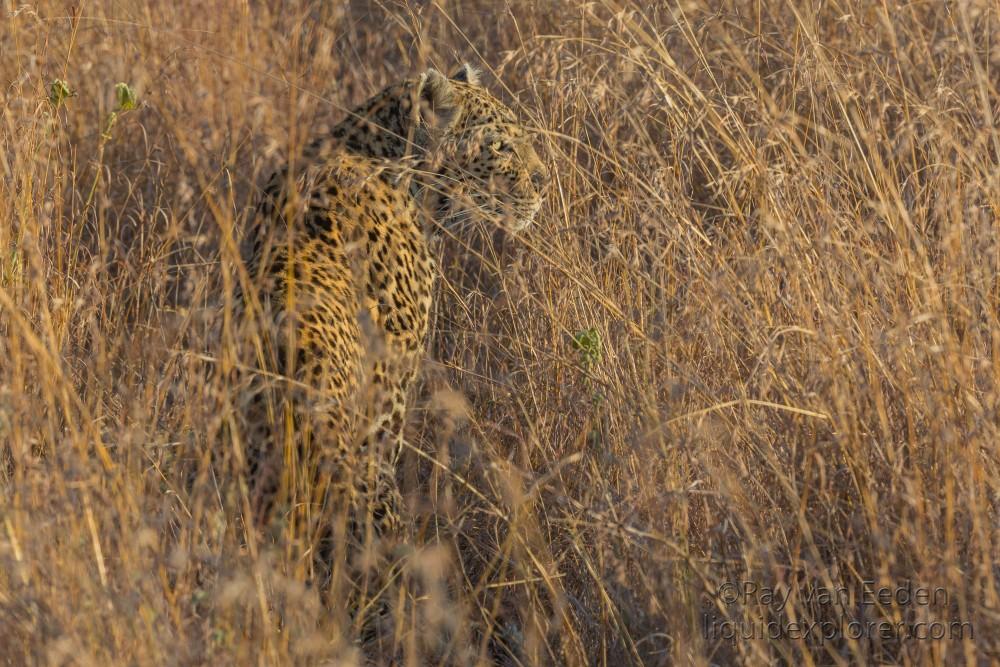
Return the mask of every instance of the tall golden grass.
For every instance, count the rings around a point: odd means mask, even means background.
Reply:
[[[508,1],[179,2],[7,2],[0,16],[0,632],[0,664],[344,664],[390,654],[405,664],[650,664],[989,664],[1000,659],[1000,459],[1000,228],[1000,8],[988,0],[898,3],[845,0]],[[446,71],[465,59],[483,69],[487,86],[543,134],[553,182],[536,226],[514,237],[483,229],[435,242],[441,277],[421,389],[400,474],[412,523],[392,589],[395,621],[381,654],[353,644],[348,617],[305,584],[296,554],[278,535],[248,539],[239,520],[238,467],[224,456],[225,387],[205,380],[225,289],[235,272],[237,244],[257,186],[310,132],[394,81],[432,65]],[[136,91],[138,108],[116,113],[119,81]],[[934,592],[934,600],[879,598],[881,589]],[[945,627],[944,639],[923,638],[920,628]],[[64,81],[72,97],[53,94],[54,80]]]

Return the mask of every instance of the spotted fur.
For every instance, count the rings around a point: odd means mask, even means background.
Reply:
[[[435,268],[426,238],[438,225],[460,227],[466,220],[488,218],[515,230],[528,225],[538,212],[547,175],[526,131],[507,107],[487,92],[467,64],[449,79],[433,69],[387,88],[309,143],[300,159],[277,171],[264,189],[248,232],[247,270],[252,288],[241,298],[243,323],[252,334],[261,371],[253,373],[244,396],[245,431],[254,497],[261,501],[290,486],[288,461],[299,458],[312,473],[296,487],[316,501],[347,498],[359,521],[380,534],[393,529],[398,507],[394,466],[403,438],[408,393],[418,370],[427,334]]]

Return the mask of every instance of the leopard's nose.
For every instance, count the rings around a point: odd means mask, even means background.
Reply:
[[[536,189],[541,190],[548,184],[549,178],[549,173],[547,169],[544,165],[538,164],[532,171],[530,177],[532,182]]]

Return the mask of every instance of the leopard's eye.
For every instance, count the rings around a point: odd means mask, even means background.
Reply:
[[[495,140],[490,143],[490,149],[495,152],[510,152],[510,145],[502,140]]]

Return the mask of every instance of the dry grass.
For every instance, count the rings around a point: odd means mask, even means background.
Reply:
[[[49,2],[7,2],[0,22],[0,369],[0,662],[7,664],[312,664],[355,659],[344,615],[301,584],[301,564],[279,534],[248,543],[239,520],[239,471],[226,456],[218,403],[200,398],[222,288],[255,186],[309,130],[406,74],[467,60],[484,68],[488,85],[546,133],[554,184],[535,229],[510,239],[483,231],[439,243],[442,279],[408,459],[401,473],[413,519],[411,545],[391,590],[398,604],[391,650],[410,663],[485,664],[496,626],[526,664],[988,663],[1000,659],[1000,532],[998,528],[1000,392],[1000,131],[1000,19],[996,3],[739,0],[624,4],[621,0],[265,2]],[[836,637],[760,636],[725,642],[710,630],[725,622],[828,623]],[[934,604],[871,604],[865,586],[942,588]],[[966,622],[964,637],[935,641],[905,636],[919,622]],[[775,587],[788,604],[717,594],[726,582]],[[133,84],[140,102],[105,131],[118,81]],[[853,637],[849,623],[885,620],[898,631]],[[63,79],[76,94],[55,108],[48,100],[52,80]],[[850,594],[839,605],[814,594],[842,588]],[[593,328],[583,351],[573,339]]]

